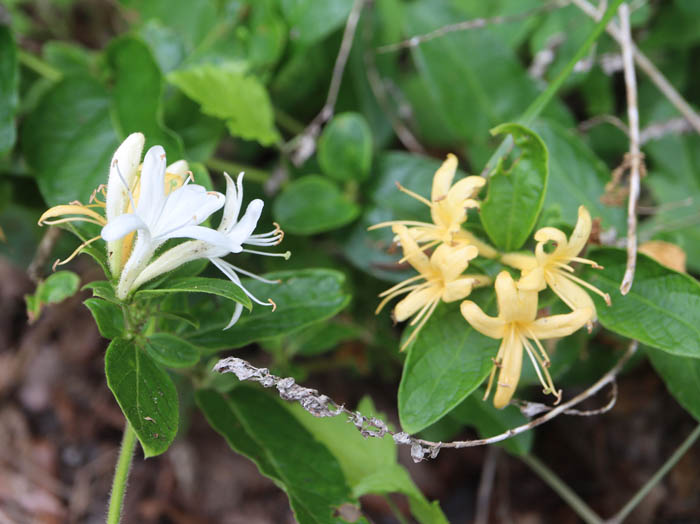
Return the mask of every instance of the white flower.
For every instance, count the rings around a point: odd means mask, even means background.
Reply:
[[[148,281],[185,263],[198,259],[207,258],[233,282],[240,287],[251,300],[261,305],[276,307],[272,301],[264,302],[258,299],[243,286],[237,273],[271,284],[279,282],[265,279],[231,264],[222,258],[230,253],[239,253],[243,252],[269,256],[280,256],[288,259],[291,253],[269,253],[247,248],[243,246],[272,246],[281,243],[284,234],[277,224],[274,230],[261,234],[253,234],[265,204],[258,198],[250,202],[243,216],[238,220],[242,204],[243,196],[242,181],[244,174],[240,173],[235,184],[228,174],[224,173],[227,185],[226,196],[222,219],[217,230],[207,238],[186,242],[172,248],[165,252],[150,264],[139,274],[134,283],[134,289]],[[224,329],[227,329],[236,323],[242,311],[242,304],[236,304],[232,319]]]
[[[109,189],[107,200],[107,223],[102,230],[102,238],[111,243],[136,230],[137,238],[129,258],[122,271],[117,290],[117,296],[124,300],[135,287],[134,282],[161,244],[170,238],[193,238],[206,240],[218,235],[215,231],[198,225],[213,213],[224,205],[224,196],[217,192],[211,192],[196,184],[186,184],[167,194],[165,188],[166,158],[162,146],[153,146],[146,154],[141,172],[140,188],[137,203],[129,187],[129,180],[120,180],[126,189],[133,212],[123,213],[126,206],[119,195],[113,198],[114,205],[110,204]],[[109,186],[114,186],[110,173]],[[122,179],[124,175],[117,172],[117,176]],[[118,162],[115,167],[121,169]]]

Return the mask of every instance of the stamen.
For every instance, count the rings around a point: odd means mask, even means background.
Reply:
[[[277,307],[276,303],[272,300],[272,299],[268,298],[268,301],[272,307],[272,312],[276,311]]]
[[[55,225],[63,223],[72,222],[84,222],[91,223],[95,224],[99,226],[104,226],[106,223],[106,221],[99,221],[88,218],[78,217],[68,217],[63,219],[53,220],[44,220],[38,224],[41,225]]]
[[[372,225],[367,228],[368,231],[375,230],[383,227],[387,227],[395,225],[416,226],[433,228],[437,227],[433,224],[423,222],[411,220],[396,220],[394,221],[387,221]]]
[[[419,291],[424,288],[431,285],[426,282],[421,284],[405,287],[407,288],[397,290],[393,292],[388,295],[383,299],[375,310],[375,314],[378,314],[385,305],[394,298],[399,295],[407,293],[411,291]]]
[[[402,352],[418,334],[432,314],[441,300],[437,299],[433,301],[433,302],[430,308],[424,316],[420,323],[417,325],[409,337],[400,349]]]
[[[438,239],[430,242],[419,247],[419,252],[425,252],[425,250],[429,249],[434,246],[440,243],[442,241]],[[397,262],[400,264],[405,262],[409,260],[413,256],[418,252],[414,251],[405,255]]]
[[[589,289],[597,294],[602,297],[605,301],[607,306],[611,306],[611,300],[609,294],[603,292],[596,287],[589,283],[573,275],[566,275],[566,279],[567,278]]]
[[[418,200],[423,203],[432,208],[434,204],[428,200],[424,197],[408,189],[403,186],[398,182],[396,182],[396,185],[399,190]]]
[[[579,263],[591,265],[593,269],[604,269],[604,267],[596,263],[596,262],[592,260],[579,257],[573,257],[569,259],[572,261],[579,262]]]
[[[526,342],[526,338],[522,336],[523,340],[523,344],[526,350],[527,355],[528,355],[535,370],[539,380],[543,387],[543,393],[546,394],[548,393],[550,389],[541,373],[540,368],[538,364],[539,361],[535,359],[535,355],[529,343],[530,342]]]
[[[102,237],[99,235],[95,237],[88,240],[84,242],[75,249],[69,257],[62,261],[58,259],[53,263],[52,270],[54,271],[57,266],[66,264],[75,258],[80,252],[84,247],[86,247],[95,241]]]
[[[291,256],[291,252],[287,251],[283,253],[270,253],[247,249],[243,249],[242,252],[250,253],[255,254],[266,256],[270,256],[281,257],[285,258],[285,260],[288,260]]]
[[[122,183],[126,189],[128,194],[129,200],[133,210],[137,209],[136,208],[132,192],[127,183],[126,180],[122,174],[118,164],[118,159],[115,158],[113,164],[115,167],[118,175]]]
[[[410,282],[412,282],[419,279],[424,277],[420,274],[418,274],[403,281],[399,283],[384,291],[377,296],[381,297],[384,296],[389,293],[390,293],[399,288]]]
[[[278,284],[282,281],[278,279],[274,280],[269,280],[250,272],[243,269],[232,264],[228,263],[234,270],[252,278],[267,284]]]
[[[564,263],[560,262],[555,262],[552,264],[568,272],[573,273],[574,273],[575,270],[570,266]]]

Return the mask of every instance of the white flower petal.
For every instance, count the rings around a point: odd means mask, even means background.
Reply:
[[[129,203],[129,190],[137,174],[145,139],[143,133],[133,133],[126,138],[114,153],[110,167],[108,180],[105,211],[107,220],[110,221],[125,212]]]
[[[135,214],[131,213],[118,216],[110,221],[102,228],[101,235],[104,240],[109,241],[114,241],[136,230],[143,230],[148,229],[147,226],[140,217]]]
[[[255,199],[249,203],[245,213],[241,220],[233,226],[227,234],[228,237],[233,245],[242,245],[251,235],[254,230],[261,215],[264,205],[263,201],[259,199]]]
[[[141,174],[140,195],[136,210],[146,223],[151,224],[159,217],[163,205],[165,201],[165,189],[164,191],[166,161],[165,152],[162,146],[152,146],[145,155]]]

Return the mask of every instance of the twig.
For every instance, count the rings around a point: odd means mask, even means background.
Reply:
[[[489,520],[490,506],[492,491],[496,473],[498,460],[500,456],[501,448],[493,446],[487,449],[484,461],[482,468],[481,477],[477,494],[475,516],[472,524],[488,524]]]
[[[517,22],[528,18],[533,15],[550,11],[556,8],[561,8],[568,2],[554,1],[538,7],[512,15],[508,15],[468,20],[443,26],[426,34],[414,36],[406,40],[397,43],[381,46],[377,49],[377,53],[383,53],[392,52],[407,48],[414,47],[426,42],[453,32],[482,28],[488,25]]]
[[[281,378],[271,374],[267,368],[257,368],[243,359],[232,357],[221,359],[212,370],[223,373],[234,373],[240,381],[251,380],[259,382],[265,387],[276,387],[282,399],[299,402],[306,411],[317,417],[330,417],[345,414],[364,437],[382,438],[387,434],[391,435],[397,444],[411,446],[411,456],[416,463],[426,458],[435,458],[442,448],[463,448],[481,446],[500,442],[530,430],[566,412],[584,400],[593,396],[605,386],[614,381],[617,374],[636,351],[639,343],[633,340],[626,352],[614,366],[594,384],[567,402],[561,404],[542,416],[527,423],[490,438],[465,441],[455,441],[446,443],[430,441],[413,437],[406,433],[391,431],[383,421],[374,417],[367,417],[358,412],[351,411],[316,390],[297,385],[292,377]]]
[[[680,134],[687,133],[692,130],[692,127],[688,121],[688,120],[683,117],[677,117],[664,122],[660,122],[649,125],[640,131],[640,145],[643,145],[649,141],[661,139],[668,134],[676,133]]]
[[[326,100],[321,110],[301,134],[291,140],[283,146],[283,150],[292,153],[292,162],[298,166],[305,162],[315,151],[317,138],[323,125],[332,118],[344,72],[353,43],[362,8],[367,0],[355,0],[347,19],[339,51],[333,68],[331,80]]]
[[[581,122],[578,126],[578,131],[584,133],[597,126],[603,123],[607,123],[617,128],[627,135],[629,136],[629,131],[627,126],[619,117],[612,115],[605,114],[601,115],[598,115]]]
[[[577,416],[594,416],[603,414],[611,410],[616,403],[618,395],[618,389],[616,380],[614,379],[610,382],[611,388],[610,400],[603,407],[592,410],[587,410],[569,409],[563,412],[564,415]],[[554,407],[539,403],[520,401],[515,401],[522,413],[529,418],[533,417],[547,411],[551,411]]]
[[[696,132],[700,133],[700,117],[649,59],[633,44],[632,50],[635,61],[639,67],[676,108],[689,122]],[[600,20],[601,14],[597,9],[586,0],[570,0],[571,3],[575,5],[590,17],[596,20]],[[607,32],[617,41],[621,44],[624,37],[617,25],[611,22],[606,28]]]
[[[38,284],[42,277],[42,273],[43,267],[46,263],[61,233],[60,227],[49,227],[47,231],[44,234],[37,248],[36,252],[27,269],[27,274],[34,283]]]
[[[619,9],[620,26],[623,37],[621,43],[624,65],[624,74],[626,89],[630,149],[629,153],[630,159],[630,184],[628,202],[627,235],[627,259],[626,268],[620,288],[621,294],[626,295],[632,287],[636,268],[637,252],[637,220],[636,207],[638,202],[640,189],[640,170],[641,158],[639,142],[639,117],[637,101],[637,88],[633,57],[633,45],[629,17],[629,9],[626,3],[622,3]]]
[[[374,50],[370,45],[366,45],[366,51],[364,55],[364,60],[368,83],[373,94],[379,105],[389,120],[397,136],[406,149],[413,152],[420,153],[426,153],[423,147],[407,126],[403,123],[399,115],[394,113],[391,109],[387,95],[387,90],[376,65],[375,54]],[[370,44],[371,29],[368,23],[363,35],[366,44]]]

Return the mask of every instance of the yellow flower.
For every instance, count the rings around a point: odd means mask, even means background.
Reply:
[[[454,246],[463,245],[473,245],[477,247],[479,255],[489,258],[497,257],[497,252],[489,245],[481,241],[460,226],[467,220],[467,209],[473,207],[479,208],[479,202],[473,198],[485,183],[485,178],[477,176],[470,176],[462,179],[452,185],[457,166],[457,158],[452,154],[448,154],[447,158],[436,172],[433,179],[431,201],[405,188],[397,183],[400,190],[430,207],[432,223],[407,220],[388,221],[371,226],[369,230],[401,224],[408,227],[410,235],[425,249],[444,243]]]
[[[452,247],[446,244],[440,245],[429,258],[418,245],[404,225],[394,225],[393,231],[399,238],[404,254],[404,259],[420,273],[400,283],[378,295],[383,298],[375,313],[379,313],[390,300],[404,293],[410,293],[396,305],[393,312],[395,320],[401,322],[414,315],[410,325],[418,325],[400,349],[404,350],[418,334],[441,300],[445,302],[451,302],[462,299],[469,295],[473,287],[490,283],[490,279],[482,275],[462,275],[471,260],[479,253],[474,245],[464,245]]]
[[[535,251],[535,256],[514,253],[502,255],[501,262],[521,270],[522,274],[517,286],[522,290],[539,291],[545,289],[547,285],[573,310],[589,308],[593,311],[592,320],[596,318],[594,303],[583,287],[587,288],[603,297],[607,305],[611,304],[609,295],[574,275],[574,270],[569,264],[573,262],[588,264],[597,269],[603,269],[596,262],[578,256],[585,246],[590,234],[592,224],[590,215],[584,206],[579,206],[578,220],[574,230],[569,238],[560,230],[552,227],[545,227],[537,231],[534,238],[538,242]],[[546,253],[545,246],[550,240],[557,244],[553,251]]]
[[[500,369],[493,404],[498,409],[507,406],[515,391],[521,374],[523,351],[525,349],[535,369],[546,394],[553,394],[557,398],[556,403],[561,400],[561,391],[556,390],[548,370],[550,360],[540,341],[542,339],[558,338],[569,335],[587,323],[594,311],[589,308],[579,309],[567,314],[557,315],[536,319],[538,299],[538,291],[518,289],[508,271],[502,271],[496,278],[495,286],[499,311],[499,315],[495,318],[485,314],[478,305],[470,301],[464,301],[461,305],[461,313],[474,329],[487,336],[496,339],[502,340],[490,375],[484,400],[488,397],[497,368]],[[533,347],[530,339],[534,341],[537,348]]]

